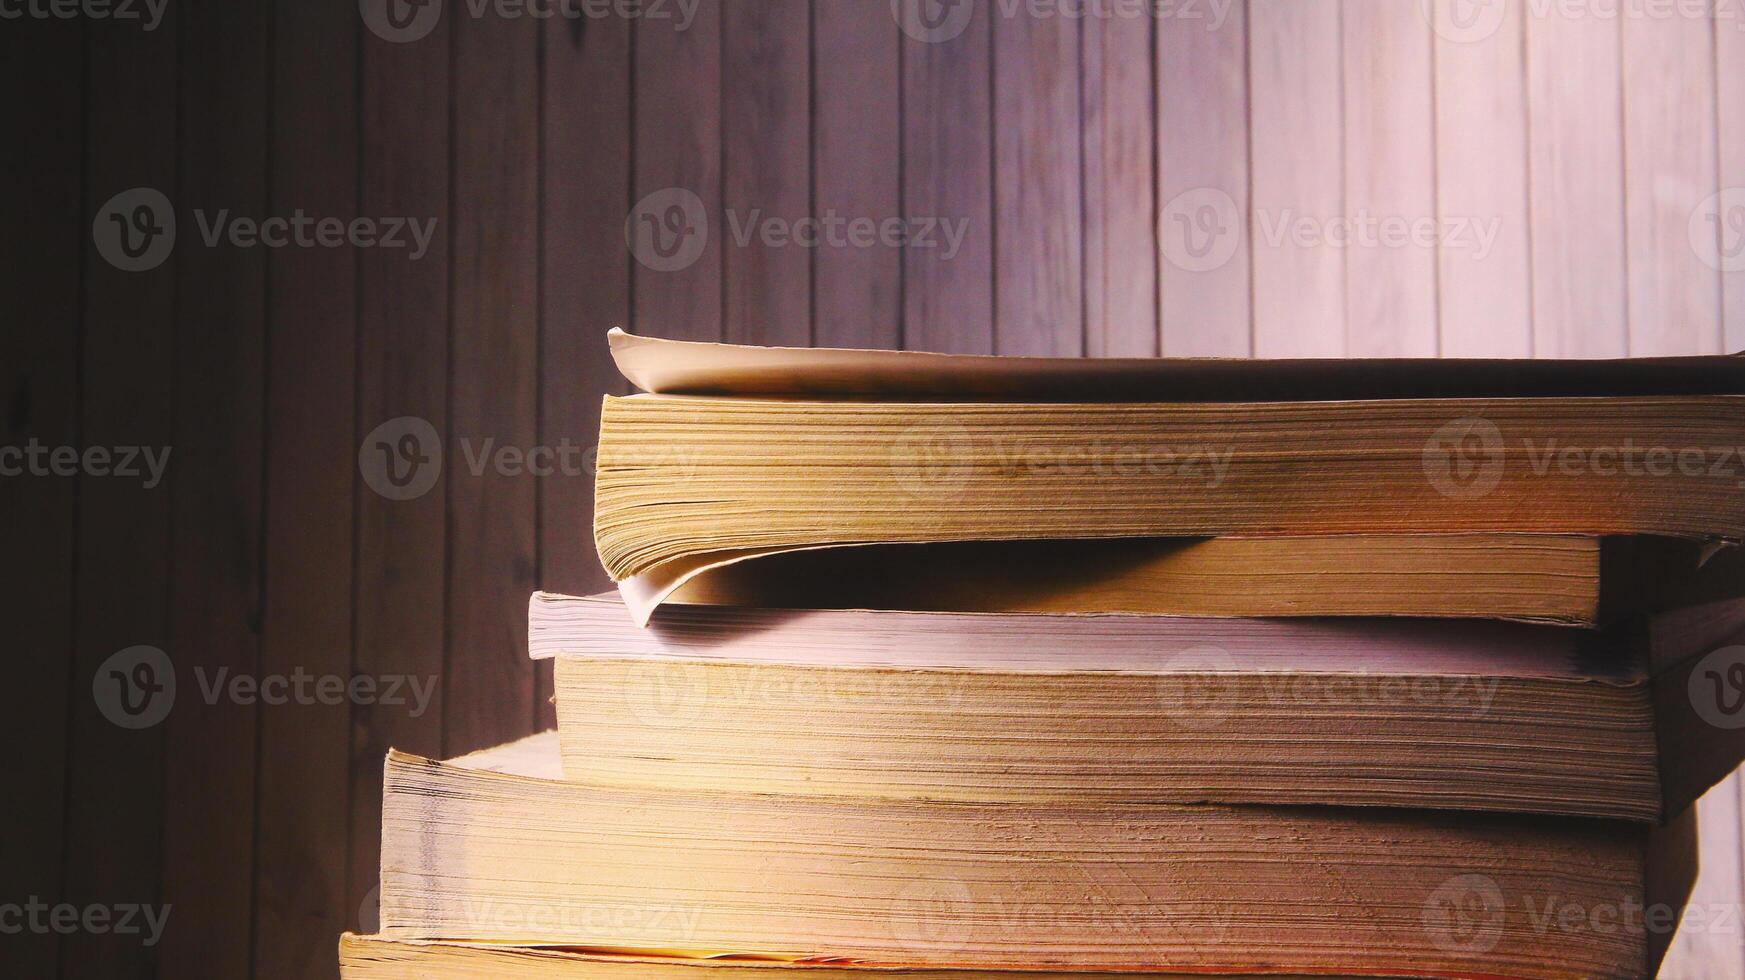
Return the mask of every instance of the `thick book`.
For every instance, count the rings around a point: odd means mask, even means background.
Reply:
[[[855,545],[1198,536],[1661,535],[1715,543],[1744,538],[1745,362],[1735,356],[1616,362],[1369,362],[1099,361],[743,348],[655,341],[614,334],[619,367],[645,394],[605,400],[596,470],[595,540],[604,565],[641,615],[691,578],[726,565],[785,552]]]
[[[1631,822],[1351,808],[925,802],[613,788],[559,781],[556,739],[547,734],[447,764],[393,752],[385,771],[380,932],[389,939],[580,947],[613,952],[967,968],[1425,976],[1628,977],[1652,975],[1693,880],[1692,818],[1658,829]]]
[[[904,966],[859,966],[807,961],[776,961],[725,957],[705,958],[642,956],[549,947],[396,940],[384,937],[345,934],[338,945],[342,980],[1204,980],[1205,975],[1150,971],[1064,971],[1048,969]],[[1258,980],[1259,975],[1220,974],[1226,980]],[[1266,980],[1311,980],[1273,974]],[[1340,980],[1340,975],[1320,974],[1312,980]]]
[[[556,657],[555,688],[564,772],[570,779],[611,786],[988,802],[1241,803],[1419,807],[1538,813],[1654,821],[1676,814],[1745,759],[1745,720],[1726,714],[1705,685],[1723,685],[1745,632],[1736,616],[1726,624],[1735,632],[1633,628],[1599,631],[1481,621],[1180,619],[1144,616],[1059,616],[677,606],[661,610],[651,630],[634,627],[615,594],[578,598],[537,592],[529,603],[529,648],[535,658]]]

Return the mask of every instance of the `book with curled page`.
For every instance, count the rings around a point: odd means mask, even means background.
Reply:
[[[529,650],[535,658],[556,658],[555,691],[564,772],[569,778],[613,786],[981,802],[1225,803],[1439,808],[1660,821],[1677,814],[1745,760],[1745,711],[1728,671],[1745,662],[1745,626],[1737,615],[1600,632],[1487,621],[1240,619],[783,609],[700,605],[664,607],[647,630],[634,626],[615,593],[583,598],[537,592],[529,604]]]
[[[824,564],[862,546],[1059,542],[1090,550],[1083,563],[1025,565],[1031,593],[1047,593],[1055,579],[1077,589],[1083,606],[1048,611],[1122,611],[1193,615],[1425,615],[1518,618],[1591,625],[1602,618],[1601,545],[1549,539],[1655,536],[1696,542],[1691,559],[1665,573],[1694,579],[1710,551],[1745,538],[1745,362],[1732,356],[1600,361],[1061,359],[742,347],[645,339],[614,331],[610,341],[621,372],[645,393],[605,399],[596,469],[595,540],[603,563],[639,621],[668,598],[702,598],[740,590],[738,565],[825,548]],[[1196,561],[1146,557],[1122,567],[1108,590],[1085,587],[1086,569],[1109,569],[1095,550],[1122,539],[1178,539],[1153,546]],[[909,560],[936,568],[988,559],[970,551],[913,554]],[[1354,588],[1313,586],[1325,574],[1355,575]],[[1569,576],[1585,547],[1594,571]]]
[[[559,756],[554,735],[445,763],[394,752],[385,771],[380,934],[389,942],[553,948],[650,958],[726,959],[879,968],[921,967],[986,978],[1015,971],[1220,974],[1571,978],[1653,976],[1695,874],[1691,817],[1657,828],[1631,822],[1364,808],[1078,803],[987,804],[621,788],[548,778]],[[347,977],[403,976],[407,973],[371,973],[354,961]]]

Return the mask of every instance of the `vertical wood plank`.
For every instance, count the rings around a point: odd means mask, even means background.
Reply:
[[[167,722],[163,898],[176,912],[161,948],[161,972],[178,977],[237,977],[250,970],[258,705],[222,692],[214,700],[202,696],[200,677],[260,676],[264,301],[267,248],[239,246],[228,234],[208,245],[199,226],[226,211],[232,217],[267,216],[268,211],[268,23],[266,11],[257,6],[202,1],[183,8],[180,210],[195,217],[178,241],[175,431],[178,471],[172,509],[172,655],[185,688]]]
[[[1250,46],[1253,218],[1249,227],[1253,248],[1254,351],[1259,356],[1337,355],[1344,352],[1344,252],[1333,244],[1334,222],[1343,215],[1340,32],[1339,4],[1330,0],[1253,0],[1250,9]]]
[[[542,29],[542,238],[540,278],[540,442],[561,452],[555,473],[539,484],[539,587],[572,594],[591,594],[611,587],[592,542],[593,494],[592,449],[597,443],[602,394],[626,389],[608,357],[605,335],[607,328],[629,324],[630,268],[622,227],[630,192],[630,25],[621,17],[587,23],[583,32],[555,20]],[[554,728],[549,662],[536,665],[540,729]]]
[[[1528,238],[1526,107],[1522,57],[1524,0],[1474,6],[1458,0],[1433,0],[1439,221],[1444,229],[1455,222],[1477,222],[1496,229],[1495,245],[1483,255],[1477,249],[1446,247],[1439,249],[1440,350],[1446,356],[1528,356],[1532,353],[1530,244]]]
[[[81,196],[85,142],[80,126],[85,66],[80,25],[63,20],[10,25],[0,33],[0,84],[11,93],[35,92],[0,102],[0,129],[12,136],[0,153],[0,185],[9,189],[9,233],[0,237],[0,266],[6,279],[10,322],[0,335],[0,445],[17,448],[79,446],[78,421],[81,251],[90,227]],[[7,876],[12,894],[57,902],[61,899],[69,698],[90,699],[71,669],[76,479],[22,472],[8,459],[8,475],[0,481],[0,552],[29,563],[29,574],[16,574],[0,594],[0,614],[11,634],[10,676],[0,695],[0,732],[16,750],[9,764],[14,806],[8,820]],[[7,936],[7,967],[19,976],[54,976],[57,968],[60,936],[50,930]],[[62,85],[41,86],[43,77],[56,77]]]
[[[1698,221],[1707,221],[1710,210],[1714,213],[1716,258],[1723,273],[1723,294],[1724,348],[1730,352],[1745,351],[1745,11],[1737,2],[1721,10],[1730,12],[1731,16],[1717,18],[1715,31],[1719,180],[1721,194]]]
[[[899,30],[886,4],[815,0],[813,7],[814,52],[813,205],[818,216],[834,214],[851,221],[881,222],[902,215]],[[902,247],[879,240],[874,244],[819,248],[814,258],[813,342],[820,346],[896,349],[902,342]]]
[[[811,214],[809,0],[755,0],[725,4],[722,15],[723,48],[722,131],[724,164],[725,338],[731,342],[806,347],[811,343],[811,257],[818,250],[798,240],[795,223]],[[766,238],[761,223],[777,219],[787,231],[778,238]]]
[[[1540,356],[1565,357],[1621,356],[1627,352],[1620,43],[1620,24],[1609,18],[1565,18],[1527,17],[1527,67],[1530,141],[1532,274],[1531,290],[1534,349]]]
[[[1084,329],[1079,67],[1081,40],[1079,19],[1061,16],[1034,16],[1021,11],[994,17],[993,46],[995,162],[995,351],[1004,354],[1076,356],[1084,354]]]
[[[356,252],[348,248],[284,248],[271,254],[268,274],[265,561],[261,659],[263,675],[352,679],[355,442]],[[352,924],[347,902],[349,706],[319,701],[262,707],[260,719],[258,838],[254,886],[254,977],[312,978],[333,976],[332,937]],[[347,220],[357,217],[357,9],[343,0],[274,4],[272,114],[272,212]]]
[[[682,31],[672,22],[641,19],[635,23],[634,203],[626,224],[638,263],[633,269],[633,313],[639,332],[668,338],[715,341],[722,338],[724,212],[722,205],[721,91],[722,87],[722,0],[700,0],[692,23]]]
[[[186,452],[172,446],[177,263],[185,247],[149,271],[123,272],[87,244],[84,252],[78,434],[85,445],[150,447],[170,454],[166,481],[148,489],[138,480],[80,479],[77,489],[77,550],[74,560],[73,669],[68,679],[71,714],[68,749],[66,839],[65,887],[60,899],[76,904],[161,901],[163,724],[124,729],[96,704],[97,685],[117,680],[98,673],[118,651],[149,644],[173,658],[168,617],[171,494]],[[172,199],[176,192],[177,67],[182,10],[174,7],[153,33],[117,21],[85,25],[88,100],[83,131],[87,152],[81,236],[88,235],[111,196],[138,187],[154,188]],[[60,973],[65,977],[153,975],[161,947],[147,948],[135,937],[82,933],[61,938]],[[151,694],[129,684],[141,724],[176,704],[162,691]]]
[[[1680,927],[1673,937],[1659,975],[1666,980],[1738,980],[1745,975],[1745,950],[1738,929],[1733,927],[1741,907],[1741,879],[1742,867],[1739,831],[1741,814],[1740,779],[1736,774],[1714,787],[1696,802],[1699,843],[1699,873],[1687,904],[1687,914],[1694,917],[1694,924]]]
[[[525,607],[537,575],[536,484],[526,457],[537,440],[538,382],[537,286],[539,231],[538,22],[532,18],[457,18],[454,28],[454,185],[464,191],[454,195],[453,312],[448,485],[450,541],[444,751],[453,756],[527,735],[536,719],[534,671],[526,653]]]
[[[1083,27],[1083,135],[1085,352],[1092,356],[1156,356],[1159,343],[1157,282],[1159,254],[1155,237],[1156,112],[1153,105],[1155,62],[1153,52],[1155,21],[1106,17],[1087,20]]]
[[[1436,238],[1419,236],[1419,229],[1433,229],[1436,215],[1431,44],[1431,30],[1416,4],[1376,3],[1371,0],[1342,0],[1345,216],[1353,223],[1353,240],[1345,250],[1346,353],[1352,356],[1434,356],[1437,350],[1436,307]]]
[[[443,675],[447,541],[446,474],[432,455],[442,448],[446,423],[450,309],[449,246],[453,233],[449,211],[450,18],[442,18],[426,37],[403,43],[362,32],[359,208],[363,214],[414,216],[437,223],[428,253],[415,263],[400,253],[365,248],[359,255],[359,325],[356,442],[356,599],[354,671],[372,676],[392,674],[440,679],[431,705],[421,716],[379,705],[352,705],[350,850],[345,913],[355,928],[373,932],[379,856],[383,759],[390,746],[434,757],[442,754],[442,720],[447,680]],[[399,435],[414,435],[420,444],[411,458],[396,458]],[[402,489],[384,480],[391,462],[408,484]]]
[[[962,3],[931,8],[926,0],[900,0],[892,6],[902,32],[903,215],[964,223],[966,230],[961,248],[948,259],[945,249],[909,247],[904,250],[904,346],[908,349],[963,353],[993,353],[994,344],[993,248],[995,239],[992,177],[991,5]],[[928,18],[932,11],[944,15],[937,22]]]
[[[1157,58],[1158,226],[1161,353],[1171,356],[1247,356],[1252,353],[1249,106],[1247,5],[1246,0],[1229,5],[1224,20],[1165,17],[1157,22]]]
[[[1692,247],[1692,220],[1700,225],[1703,202],[1718,191],[1713,33],[1710,21],[1680,15],[1668,17],[1629,17],[1624,20],[1623,59],[1629,332],[1632,355],[1711,353],[1721,348],[1722,337],[1719,270]]]

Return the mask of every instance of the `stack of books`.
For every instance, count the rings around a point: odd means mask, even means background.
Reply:
[[[613,356],[642,394],[605,401],[598,454],[595,541],[617,593],[531,598],[529,651],[555,661],[558,731],[443,763],[393,752],[386,761],[379,935],[341,940],[345,977],[598,977],[604,980],[873,980],[892,973],[1017,980],[1145,975],[1641,977],[1655,973],[1696,875],[1692,801],[1745,756],[1745,467],[1745,360],[1720,357],[1614,362],[1075,360],[735,347],[647,340],[613,332]]]

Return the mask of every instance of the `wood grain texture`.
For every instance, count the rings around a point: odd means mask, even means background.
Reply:
[[[453,182],[468,192],[454,199],[453,300],[447,461],[450,541],[443,747],[448,755],[473,751],[530,733],[537,714],[535,676],[526,655],[525,603],[537,583],[538,555],[536,490],[538,386],[539,121],[537,100],[522,95],[538,91],[539,24],[531,18],[458,18],[454,28],[454,117],[457,130],[470,135],[455,148]]]
[[[1436,249],[1434,237],[1421,237],[1418,230],[1435,227],[1435,145],[1430,27],[1415,4],[1375,3],[1370,0],[1342,0],[1344,157],[1344,209],[1353,224],[1353,240],[1345,253],[1346,353],[1352,356],[1434,356],[1437,350]]]
[[[1082,27],[1083,234],[1085,353],[1090,356],[1156,356],[1159,342],[1157,281],[1159,253],[1155,236],[1156,149],[1155,72],[1155,21],[1149,18],[1136,22],[1114,17],[1088,20]]]
[[[363,214],[415,216],[437,222],[427,255],[414,263],[398,252],[365,248],[359,256],[359,324],[356,439],[359,462],[381,452],[375,430],[399,418],[421,419],[431,427],[429,451],[440,448],[447,423],[450,304],[449,124],[451,19],[443,19],[427,37],[412,43],[393,43],[362,33],[359,206]],[[354,669],[361,674],[442,678],[446,624],[447,475],[439,467],[420,496],[392,500],[363,478],[356,489],[356,605]],[[380,839],[382,760],[390,748],[441,754],[444,683],[438,683],[431,705],[421,716],[379,704],[351,706],[350,821],[347,901],[342,911],[356,929],[373,929]]]
[[[995,239],[992,166],[991,17],[988,5],[963,5],[945,8],[968,17],[961,24],[948,17],[939,33],[928,33],[911,17],[902,40],[903,216],[965,223],[962,247],[948,259],[944,248],[905,248],[904,253],[904,348],[957,353],[993,353],[995,328],[993,256]],[[918,11],[924,0],[900,0],[896,11]]]
[[[848,220],[881,222],[902,216],[900,30],[885,4],[820,0],[813,5],[813,212],[821,217],[834,213]],[[874,244],[819,248],[814,256],[813,341],[817,346],[899,348],[902,340],[904,248],[880,238]]]
[[[1345,210],[1342,171],[1341,39],[1339,5],[1328,0],[1252,0],[1249,23],[1252,165],[1252,219],[1248,227],[1253,247],[1254,354],[1265,357],[1336,356],[1345,352],[1345,250],[1335,245],[1336,228]]]
[[[172,510],[172,608],[170,653],[184,686],[167,721],[163,847],[164,901],[176,910],[159,951],[164,975],[230,978],[248,973],[253,932],[251,877],[234,870],[254,867],[258,721],[263,705],[225,689],[206,694],[201,685],[260,675],[264,424],[266,247],[245,247],[228,234],[209,244],[202,234],[201,222],[269,216],[267,114],[270,24],[259,6],[203,2],[184,6],[180,86],[181,169],[176,197],[179,211],[196,219],[178,236],[175,419],[177,470]]]
[[[1158,226],[1161,353],[1170,356],[1247,356],[1253,352],[1251,294],[1249,81],[1247,5],[1231,4],[1223,20],[1164,17],[1157,22],[1157,61]]]
[[[1723,272],[1723,344],[1729,352],[1745,351],[1745,9],[1736,3],[1726,9],[1732,16],[1718,17],[1715,26],[1718,160],[1718,182],[1723,192],[1715,207],[1717,226],[1716,245]]]
[[[1458,223],[1496,229],[1490,249],[1473,248],[1470,234],[1463,243],[1446,241],[1439,250],[1440,349],[1443,356],[1529,356],[1532,352],[1527,166],[1527,110],[1522,52],[1524,2],[1470,5],[1460,0],[1433,0],[1439,230],[1445,235]]]
[[[1691,227],[1705,200],[1718,191],[1713,31],[1709,20],[1675,16],[1625,18],[1623,24],[1624,148],[1630,353],[1637,355],[1708,352],[1722,347],[1719,270],[1693,248]]]
[[[351,248],[296,248],[274,251],[268,268],[265,544],[260,656],[263,675],[305,675],[349,681],[352,675],[354,490],[357,450],[354,429],[357,335],[357,252]],[[264,706],[260,713],[253,967],[256,977],[312,978],[332,976],[330,937],[350,926],[347,885],[350,710],[346,700]],[[357,216],[356,10],[340,0],[274,6],[273,45],[272,211],[345,219]]]
[[[697,340],[720,340],[723,328],[723,242],[727,235],[723,212],[721,119],[723,0],[700,0],[693,24],[681,32],[672,23],[642,19],[633,25],[635,51],[634,202],[627,224],[656,220],[663,239],[702,234],[703,246],[696,258],[680,268],[661,268],[640,260],[633,270],[633,314],[637,330],[664,337]],[[695,195],[692,214],[682,207],[675,212],[675,195]],[[682,220],[677,227],[665,224],[669,217]]]
[[[171,494],[182,462],[172,445],[177,256],[148,272],[122,272],[88,247],[84,250],[78,436],[87,445],[171,447],[169,479],[149,490],[139,481],[83,479],[77,489],[72,630],[65,828],[65,873],[59,898],[72,903],[161,902],[163,724],[132,731],[119,727],[98,710],[94,695],[100,667],[117,652],[144,643],[171,652],[168,609]],[[118,23],[85,26],[88,101],[82,134],[87,147],[80,236],[113,194],[145,186],[173,195],[176,185],[176,76],[181,12],[171,10],[162,29],[147,34]],[[63,977],[151,975],[160,953],[130,937],[81,933],[61,938],[60,971]]]
[[[808,234],[799,223],[811,214],[809,34],[809,0],[759,0],[751,3],[727,3],[722,10],[723,62],[721,123],[724,148],[723,236],[725,289],[724,338],[734,342],[807,347],[811,342],[811,262],[817,248],[802,241]]]
[[[1533,349],[1541,356],[1574,357],[1622,356],[1627,349],[1624,235],[1620,26],[1610,19],[1528,17],[1526,30],[1530,139]]]
[[[538,485],[539,580],[542,590],[591,595],[611,585],[592,548],[593,462],[602,392],[623,393],[627,388],[608,358],[605,330],[630,322],[630,264],[621,225],[630,200],[630,23],[620,18],[588,23],[579,33],[569,23],[554,21],[543,27],[541,228],[539,387],[539,441],[560,453],[554,474]],[[536,706],[541,729],[555,726],[550,666],[536,663]]]
[[[1079,356],[1084,353],[1084,329],[1079,69],[1080,21],[1062,16],[1026,16],[995,16],[993,37],[995,161],[995,352],[1003,354]]]
[[[79,25],[63,22],[12,25],[0,34],[0,81],[11,93],[37,89],[36,97],[7,99],[0,107],[0,129],[15,136],[0,154],[0,181],[11,201],[10,233],[0,237],[0,268],[23,288],[9,289],[11,323],[0,334],[0,446],[79,446],[80,253],[89,232],[81,179],[86,140],[79,121],[85,58]],[[10,745],[31,747],[15,754],[9,765],[17,817],[8,827],[7,876],[16,895],[60,896],[66,805],[69,698],[90,699],[79,678],[70,673],[73,623],[76,477],[22,473],[18,460],[8,460],[7,477],[0,480],[0,553],[29,557],[30,573],[14,575],[0,595],[0,615],[8,624],[14,651],[7,685],[0,692],[0,732]],[[51,930],[6,937],[8,968],[21,976],[55,976],[61,937]],[[70,75],[78,76],[64,87],[39,86],[36,79],[57,69]]]

